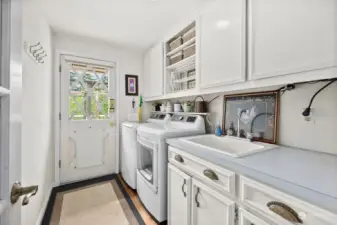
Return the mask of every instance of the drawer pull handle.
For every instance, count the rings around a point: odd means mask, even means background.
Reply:
[[[178,155],[174,155],[176,156],[174,157],[176,161],[179,161],[177,162],[183,163],[184,161],[182,157],[183,156]]]
[[[303,222],[299,217],[298,213],[293,209],[289,206],[283,203],[275,201],[270,201],[272,202],[267,203],[268,208],[275,213],[285,219],[291,222],[299,223],[302,224]]]
[[[196,193],[195,197],[196,207],[200,207],[200,204],[198,200],[198,195],[200,190],[199,189],[198,187]]]
[[[204,170],[203,174],[210,179],[214,181],[219,180],[217,174],[213,171],[209,169],[205,169],[207,170]]]
[[[184,189],[184,188],[186,184],[186,180],[184,178],[184,182],[182,186],[182,191],[184,195],[185,198],[187,195]]]

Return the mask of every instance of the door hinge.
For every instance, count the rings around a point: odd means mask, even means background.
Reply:
[[[61,117],[61,113],[59,113],[59,120],[61,120],[62,116]]]
[[[59,71],[61,74],[62,69],[61,65],[59,65]]]
[[[59,160],[59,168],[61,168],[61,160]]]

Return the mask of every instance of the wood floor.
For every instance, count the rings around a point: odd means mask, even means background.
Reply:
[[[119,174],[118,177],[123,185],[125,189],[128,193],[133,202],[146,225],[157,225],[157,223],[153,220],[151,216],[144,207],[139,198],[136,191],[132,190],[124,181]]]

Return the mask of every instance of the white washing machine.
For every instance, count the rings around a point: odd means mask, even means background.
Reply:
[[[193,115],[189,115],[173,114],[172,118],[168,121],[164,127],[156,126],[139,126],[137,130],[137,140],[139,144],[138,164],[139,168],[137,171],[137,192],[140,199],[146,208],[159,223],[167,220],[167,173],[168,151],[168,146],[165,139],[172,138],[200,135],[205,134],[205,122],[203,116]]]
[[[121,172],[122,176],[125,181],[131,188],[136,189],[137,187],[137,182],[136,173],[138,166],[138,157],[137,157],[139,149],[139,145],[137,142],[137,130],[138,126],[156,126],[163,127],[167,122],[171,116],[165,113],[152,113],[146,124],[140,124],[137,122],[123,122],[122,127],[122,137],[121,160]]]
[[[121,161],[121,173],[124,180],[131,188],[136,189],[137,185],[136,172],[137,168],[137,154],[138,150],[137,135],[137,128],[140,124],[137,122],[123,122],[122,127],[122,138]]]

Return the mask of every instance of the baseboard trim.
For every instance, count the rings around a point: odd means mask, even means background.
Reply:
[[[52,193],[53,188],[56,187],[56,183],[52,184],[48,191],[47,195],[44,200],[38,216],[36,221],[36,225],[41,225],[42,221],[46,211],[50,197]]]

